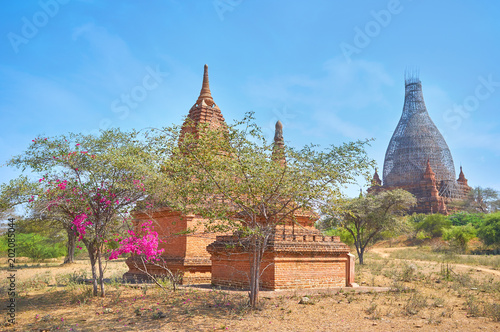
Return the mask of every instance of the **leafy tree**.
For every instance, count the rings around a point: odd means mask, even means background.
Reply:
[[[381,233],[387,231],[393,231],[399,228],[403,225],[403,218],[400,218],[406,210],[417,202],[413,195],[401,189],[390,191],[384,191],[380,193],[372,195],[371,194],[348,200],[343,202],[340,207],[343,211],[339,213],[325,208],[324,212],[335,220],[338,226],[345,228],[354,238],[354,242],[358,255],[360,264],[364,264],[364,254],[368,246],[374,244]]]
[[[463,212],[458,212],[448,216],[448,218],[451,222],[453,226],[464,226],[468,224],[470,224],[474,226],[474,227],[478,227],[482,224],[484,216],[484,214],[480,213],[470,213],[462,211]]]
[[[443,240],[451,240],[454,245],[462,252],[464,252],[467,250],[468,242],[476,236],[476,229],[470,224],[459,226],[453,226],[447,229],[444,229],[443,234]]]
[[[33,233],[20,233],[16,235],[16,254],[21,257],[28,257],[36,261],[64,256],[65,252],[65,248],[64,244],[60,243],[54,243],[52,239],[43,236],[39,234]]]
[[[500,246],[500,212],[496,212],[491,214],[485,215],[483,224],[478,228],[477,236],[487,245],[493,245]]]
[[[416,227],[417,231],[422,231],[434,238],[442,236],[444,228],[450,228],[451,223],[447,217],[443,215],[439,214],[434,214],[426,216],[420,223],[418,223]]]
[[[463,203],[463,209],[471,213],[491,213],[496,212],[500,210],[500,203],[499,194],[497,190],[490,188],[483,188],[478,186],[472,189],[467,198]]]
[[[339,236],[341,241],[346,244],[350,246],[354,244],[354,238],[350,232],[344,228],[340,227],[335,227],[329,229],[323,232],[328,236]]]
[[[118,228],[127,222],[128,212],[140,201],[145,199],[156,182],[155,177],[157,166],[153,155],[148,154],[147,146],[139,140],[137,132],[125,133],[115,129],[103,131],[98,136],[75,134],[50,138],[36,138],[24,154],[14,157],[8,164],[22,168],[29,168],[40,175],[38,191],[28,199],[29,203],[43,213],[63,223],[69,234],[77,234],[79,240],[83,241],[89,254],[91,265],[94,296],[98,293],[98,280],[101,288],[101,296],[105,295],[103,279],[104,270],[102,260],[106,242]],[[22,197],[28,193],[20,191],[18,197]],[[33,186],[33,182],[27,181],[26,186]]]
[[[205,225],[207,230],[239,232],[243,236],[242,247],[251,256],[250,287],[250,305],[255,306],[258,301],[259,284],[262,258],[276,225],[293,222],[294,212],[309,211],[328,201],[335,202],[340,196],[340,190],[346,183],[354,183],[359,175],[369,177],[368,169],[374,163],[367,158],[365,151],[366,141],[346,143],[338,147],[333,146],[321,151],[311,145],[298,150],[279,144],[267,143],[254,121],[250,114],[241,121],[227,127],[215,128],[199,125],[181,134],[181,127],[165,128],[150,137],[150,145],[158,147],[155,154],[164,156],[163,194],[171,207],[182,212],[200,215],[209,220]]]
[[[426,214],[418,213],[414,213],[411,215],[407,216],[407,219],[411,222],[415,224],[417,224],[424,220],[427,215]]]
[[[0,208],[7,209],[11,209],[16,206],[21,205],[25,207],[29,214],[16,222],[19,233],[37,233],[46,237],[59,239],[66,242],[67,252],[63,263],[73,263],[77,236],[73,229],[72,216],[56,210],[51,212],[45,208],[51,203],[41,200],[47,196],[40,195],[51,189],[43,182],[31,180],[24,174],[19,177],[8,182],[10,183],[0,185]],[[60,231],[66,232],[65,240],[60,238]],[[12,163],[11,166],[17,166]]]

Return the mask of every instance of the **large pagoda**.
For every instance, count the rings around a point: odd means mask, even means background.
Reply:
[[[166,263],[168,268],[175,274],[182,275],[181,283],[205,283],[211,281],[211,264],[210,255],[206,250],[206,246],[213,242],[218,234],[205,232],[203,225],[205,220],[201,217],[193,214],[185,215],[168,207],[164,207],[150,212],[138,211],[133,212],[134,221],[136,225],[149,220],[155,220],[155,226],[162,238],[167,239],[158,247],[164,250],[162,258]],[[226,124],[220,109],[213,100],[209,86],[208,67],[205,64],[202,86],[199,96],[189,112],[181,130],[181,138],[188,133],[196,134],[200,125],[206,125],[212,128],[225,127]],[[132,256],[126,260],[129,270],[123,277],[130,279],[143,279],[148,277],[140,269],[142,263],[138,257]],[[146,263],[148,272],[153,275],[161,275],[165,273],[164,268]],[[187,229],[197,230],[186,235]]]
[[[375,172],[369,192],[376,192],[381,190],[404,189],[415,195],[417,199],[417,203],[412,212],[425,213],[438,213],[448,214],[451,202],[464,200],[471,189],[468,185],[461,166],[459,178],[456,179],[453,158],[446,142],[429,115],[424,101],[421,82],[417,75],[407,75],[405,79],[405,100],[402,115],[390,141],[385,156],[383,174],[383,185],[377,172]]]

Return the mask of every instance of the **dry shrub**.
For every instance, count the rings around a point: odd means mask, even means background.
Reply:
[[[427,307],[427,298],[420,294],[416,292],[409,297],[407,302],[404,308],[404,313],[408,315],[413,315],[417,314],[420,310],[426,307]]]

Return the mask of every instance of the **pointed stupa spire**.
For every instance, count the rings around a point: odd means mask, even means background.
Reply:
[[[462,169],[462,166],[460,166],[460,170],[459,179],[458,177],[457,182],[462,183],[460,184],[468,185],[468,180],[466,179]]]
[[[424,178],[425,176],[430,177],[434,177],[435,175],[435,174],[432,169],[430,162],[430,160],[428,157],[426,167],[424,174]]]
[[[273,160],[279,160],[281,164],[281,165],[285,165],[286,162],[284,154],[284,148],[283,127],[282,122],[278,120],[276,123],[275,128],[274,145],[272,155]]]
[[[276,123],[275,128],[275,135],[274,140],[275,144],[277,144],[284,145],[283,132],[283,126],[280,120],[279,119]]]
[[[209,83],[208,69],[208,65],[206,63],[204,66],[204,72],[202,86],[197,102],[199,104],[204,100],[207,105],[211,106],[211,105],[209,101],[211,101],[213,105],[213,97],[212,99]]]
[[[208,67],[205,63],[202,87],[198,98],[195,104],[190,109],[181,131],[181,139],[186,132],[195,133],[199,124],[204,123],[209,125],[209,127],[213,129],[219,127],[226,127],[225,121],[220,109],[213,100],[209,86]]]
[[[382,184],[382,182],[378,174],[378,172],[377,168],[375,168],[375,172],[372,179],[372,186],[378,186],[376,185],[381,186]]]

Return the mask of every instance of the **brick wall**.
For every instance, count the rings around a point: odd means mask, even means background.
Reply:
[[[261,265],[261,289],[271,290],[280,289],[309,288],[344,287],[347,285],[348,261],[347,254],[302,255],[298,254],[280,253],[266,253]],[[212,284],[220,286],[243,288],[248,288],[249,284],[250,268],[250,255],[247,253],[217,253],[212,256]]]
[[[206,250],[207,245],[214,241],[217,234],[211,233],[204,233],[203,220],[193,215],[185,215],[167,208],[165,208],[149,213],[138,212],[134,213],[134,222],[136,226],[149,220],[153,220],[153,224],[159,235],[159,238],[165,242],[160,244],[160,248],[164,249],[162,256],[170,270],[175,273],[182,273],[184,276],[182,280],[182,284],[191,283],[205,283],[210,282],[210,276],[211,266],[210,255]],[[126,262],[130,270],[125,275],[126,278],[130,278],[143,279],[148,277],[135,266],[139,262],[131,256]],[[146,265],[147,269],[149,273],[157,275],[166,274],[166,271],[152,265]],[[180,235],[188,230],[194,230],[192,233]]]

